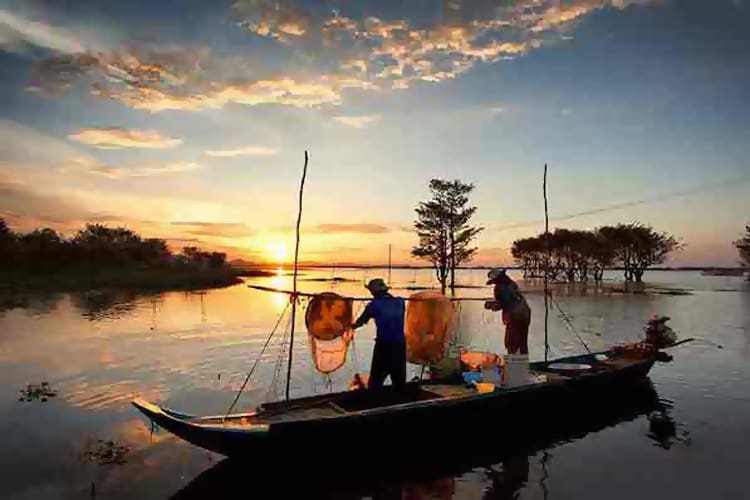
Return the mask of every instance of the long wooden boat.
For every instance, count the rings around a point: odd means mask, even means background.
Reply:
[[[542,450],[645,417],[659,424],[669,417],[670,403],[664,404],[648,378],[618,393],[607,392],[601,397],[588,399],[586,405],[566,406],[563,419],[558,411],[540,413],[539,418],[546,417],[545,423],[525,432],[510,433],[500,425],[483,426],[461,425],[428,442],[434,444],[433,449],[423,453],[423,442],[416,445],[411,440],[400,444],[396,453],[387,453],[384,458],[352,443],[344,451],[348,459],[335,461],[335,474],[331,474],[331,461],[313,459],[321,451],[309,449],[291,453],[286,450],[276,455],[259,455],[240,459],[226,458],[203,472],[170,497],[175,500],[226,498],[248,489],[248,477],[252,478],[252,492],[270,491],[276,498],[381,498],[385,489],[392,497],[401,498],[400,494],[392,495],[393,491],[410,491],[409,498],[418,498],[414,488],[423,483],[430,489],[422,497],[437,498],[433,490],[434,484],[443,484],[446,479],[481,470],[491,471],[494,464],[502,464],[504,471],[529,465],[530,458]],[[646,440],[670,439],[674,435],[649,423],[650,433],[636,433]],[[306,457],[305,463],[295,465],[291,475],[288,461],[295,456]],[[521,488],[529,477],[510,475],[505,477],[507,483],[517,479],[521,481],[516,487]],[[545,460],[555,461],[556,453],[552,450]],[[329,448],[324,451],[327,459],[335,450]]]
[[[634,359],[614,350],[530,364],[530,373],[536,377],[525,384],[513,387],[499,386],[492,392],[481,393],[462,381],[430,380],[410,383],[397,392],[390,386],[377,390],[349,391],[264,404],[251,413],[198,417],[181,413],[138,399],[133,402],[134,406],[160,427],[197,446],[228,456],[252,456],[285,450],[329,450],[355,442],[366,449],[402,449],[407,442],[424,451],[441,436],[449,436],[457,429],[490,427],[516,437],[521,433],[533,435],[535,427],[551,424],[563,425],[577,413],[571,410],[595,407],[610,398],[626,397],[629,390],[643,382],[656,359],[653,355]],[[588,365],[576,372],[569,369],[576,365]]]

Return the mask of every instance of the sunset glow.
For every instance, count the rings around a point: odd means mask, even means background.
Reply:
[[[746,1],[677,2],[653,0],[599,0],[418,3],[292,1],[193,2],[178,16],[169,3],[136,1],[126,4],[80,0],[70,9],[57,2],[15,2],[0,9],[3,115],[0,124],[0,215],[18,232],[46,226],[69,234],[88,221],[127,226],[146,237],[165,238],[173,248],[193,245],[247,261],[288,263],[304,149],[311,157],[303,210],[301,259],[308,262],[385,263],[389,244],[395,264],[412,264],[414,207],[425,198],[431,177],[456,178],[475,184],[476,223],[484,227],[473,264],[512,264],[508,251],[514,240],[539,233],[543,211],[540,188],[543,164],[549,163],[551,224],[577,229],[637,220],[681,237],[686,245],[669,263],[691,265],[735,265],[732,245],[750,214],[747,116],[750,84]]]
[[[287,248],[285,244],[281,242],[272,242],[267,245],[268,253],[268,260],[275,263],[285,263],[288,257],[288,253]]]

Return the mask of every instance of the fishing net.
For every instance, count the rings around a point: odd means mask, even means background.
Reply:
[[[343,335],[332,340],[320,340],[309,334],[310,348],[311,354],[316,370],[322,373],[327,374],[334,372],[343,366],[346,360],[349,345],[353,335],[350,330]]]
[[[308,304],[305,315],[305,322],[308,333],[311,354],[316,370],[322,373],[327,374],[334,372],[343,366],[346,360],[349,345],[353,337],[351,327],[353,320],[352,300],[331,292],[326,292],[312,298]]]
[[[333,292],[326,292],[312,298],[308,304],[305,316],[305,321],[308,332],[312,337],[322,341],[328,341],[333,340],[342,336],[350,330],[353,320],[352,300],[349,298],[344,298]]]
[[[450,300],[439,292],[426,291],[414,294],[410,297],[406,315],[405,329],[407,348],[407,360],[411,363],[426,365],[436,363],[443,359],[447,344],[452,335],[456,312]]]

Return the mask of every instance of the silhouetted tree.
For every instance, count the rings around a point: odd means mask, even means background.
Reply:
[[[654,231],[652,227],[635,222],[628,224],[619,224],[615,226],[603,227],[599,230],[608,240],[612,242],[615,258],[624,268],[626,281],[642,282],[642,277],[646,269],[665,262],[666,258],[671,252],[681,249],[682,245],[671,235]]]
[[[669,253],[682,247],[673,236],[654,231],[651,227],[636,223],[601,227],[594,231],[585,231],[562,229],[557,229],[546,237],[542,235],[532,238],[519,239],[514,242],[511,251],[514,258],[524,269],[524,276],[543,276],[546,257],[546,244],[548,240],[551,255],[548,271],[550,279],[563,279],[568,282],[579,281],[587,281],[591,275],[598,282],[602,281],[604,270],[618,263],[624,267],[626,280],[641,282],[645,270],[652,266],[663,263]]]
[[[740,264],[746,268],[750,268],[750,224],[748,224],[745,229],[745,234],[741,238],[734,242],[735,247],[736,247],[739,253],[740,259]],[[750,275],[748,275],[748,280],[750,280]]]
[[[19,236],[18,239],[18,251],[24,262],[28,266],[34,266],[44,268],[54,267],[67,260],[68,254],[67,249],[67,245],[56,231],[50,228],[40,228]]]
[[[11,265],[15,256],[16,238],[14,234],[7,225],[4,219],[0,217],[0,267],[6,267]]]
[[[469,222],[476,211],[476,207],[468,206],[468,196],[475,187],[459,180],[447,181],[433,178],[429,185],[432,198],[425,202],[420,202],[416,209],[417,219],[414,224],[419,238],[419,244],[412,249],[412,255],[431,262],[435,270],[437,279],[441,286],[441,290],[444,294],[450,277],[451,290],[455,288],[455,269],[463,263],[471,260],[478,249],[473,244],[476,237],[484,228],[471,226]]]

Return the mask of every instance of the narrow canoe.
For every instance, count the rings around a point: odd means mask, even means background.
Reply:
[[[404,442],[425,443],[453,428],[476,428],[489,425],[514,433],[519,429],[529,429],[553,419],[557,425],[572,417],[571,409],[589,406],[603,397],[625,396],[632,387],[645,379],[654,362],[654,358],[628,359],[613,351],[569,357],[530,364],[530,373],[536,377],[527,384],[514,387],[498,387],[494,392],[480,393],[462,382],[431,380],[409,383],[398,392],[387,386],[381,390],[349,391],[264,404],[251,413],[199,417],[182,413],[139,399],[133,400],[133,405],[159,427],[197,446],[228,456],[246,456],[287,449],[329,449],[334,446],[353,442],[371,448],[401,446]],[[567,368],[572,365],[589,365],[591,369],[572,375]]]

